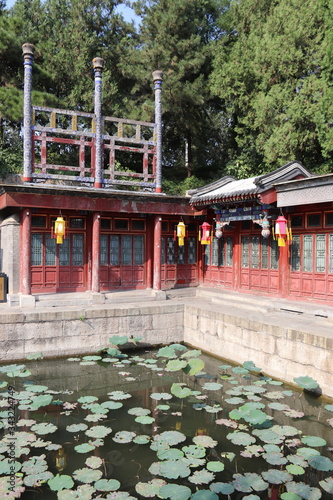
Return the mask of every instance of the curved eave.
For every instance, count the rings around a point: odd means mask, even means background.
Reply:
[[[232,196],[221,198],[218,197],[207,200],[194,200],[190,201],[190,204],[195,207],[208,207],[212,205],[219,204],[223,205],[224,204],[228,204],[240,202],[244,203],[245,202],[250,202],[257,201],[261,202],[261,197],[259,193],[251,195],[236,196]]]

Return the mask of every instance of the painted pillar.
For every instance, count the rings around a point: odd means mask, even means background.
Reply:
[[[153,290],[161,290],[161,249],[162,227],[162,220],[160,216],[155,216],[154,223],[154,254],[153,277]]]
[[[154,84],[155,98],[155,116],[156,138],[156,190],[157,194],[162,192],[162,98],[162,90],[163,72],[158,70],[152,72]]]
[[[103,145],[102,122],[102,73],[105,62],[103,58],[97,57],[93,59],[93,63],[95,79],[95,94],[94,101],[95,123],[96,128],[95,133],[95,173],[94,188],[101,188],[103,184],[103,167],[102,163],[103,153]]]
[[[24,105],[23,128],[23,181],[28,182],[32,182],[32,101],[31,97],[32,83],[32,70],[33,58],[35,47],[31,43],[27,43],[22,46],[24,59]]]
[[[95,212],[93,215],[92,238],[92,273],[91,290],[94,292],[100,292],[100,227],[101,223],[100,214]]]
[[[154,241],[154,226],[152,217],[147,217],[146,228],[146,242],[147,240],[146,249],[147,247],[146,254],[146,278],[147,288],[153,288],[153,263]]]
[[[31,213],[29,209],[23,209],[21,216],[21,241],[20,245],[21,249],[20,254],[20,292],[24,295],[31,295]]]

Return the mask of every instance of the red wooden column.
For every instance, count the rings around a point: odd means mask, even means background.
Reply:
[[[147,224],[146,229],[146,283],[147,288],[153,288],[153,263],[154,241],[154,229],[152,217],[148,217],[146,224]]]
[[[92,273],[91,290],[94,292],[100,292],[100,213],[93,213],[92,240]]]
[[[153,290],[161,290],[161,249],[162,227],[162,220],[160,216],[155,216],[154,225],[154,254],[153,277]]]
[[[23,209],[21,216],[21,228],[20,251],[20,292],[24,295],[31,295],[31,215],[29,209]]]

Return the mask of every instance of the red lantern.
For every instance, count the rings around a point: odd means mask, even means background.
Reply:
[[[209,223],[205,222],[204,222],[201,227],[201,236],[200,238],[201,244],[210,244],[211,242],[211,227]]]
[[[285,246],[285,240],[287,239],[291,239],[289,231],[287,225],[287,219],[282,215],[280,215],[275,222],[275,235],[278,240],[278,246]]]

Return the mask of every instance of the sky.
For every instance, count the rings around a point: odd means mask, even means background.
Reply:
[[[116,11],[122,13],[124,17],[124,19],[128,22],[132,22],[130,21],[134,20],[136,25],[139,23],[137,21],[138,19],[133,10],[133,9],[123,4],[121,4],[117,7]],[[8,8],[12,7],[16,0],[7,0],[6,3],[6,7]]]

